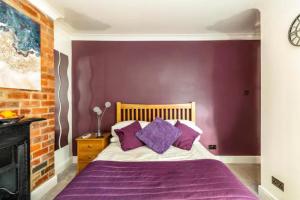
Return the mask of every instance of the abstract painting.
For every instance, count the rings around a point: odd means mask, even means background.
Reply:
[[[40,25],[36,22],[2,1],[0,0],[0,88],[12,88],[32,90],[41,90],[41,69],[40,46]]]
[[[55,119],[55,150],[62,148],[67,145],[68,145],[69,127],[68,115],[69,111],[69,106],[68,95],[69,85],[68,74],[69,60],[68,56],[56,50],[54,50],[54,54],[55,76],[55,103],[56,101],[55,108],[55,114],[56,112]]]

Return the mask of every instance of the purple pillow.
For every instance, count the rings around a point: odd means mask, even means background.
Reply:
[[[161,154],[165,152],[177,139],[181,134],[180,130],[169,123],[157,117],[154,121],[149,124],[143,129],[137,132],[136,136],[142,141],[150,148],[154,151]]]
[[[139,122],[137,121],[136,121],[131,124],[121,129],[116,129],[114,130],[118,136],[121,144],[121,147],[123,151],[127,151],[133,149],[143,146],[145,145],[136,137],[136,133],[142,129]]]
[[[180,148],[180,149],[189,150],[191,149],[194,141],[199,135],[199,133],[194,130],[186,125],[181,123],[179,122],[181,121],[177,121],[175,125],[173,125],[179,129],[180,129],[181,133],[180,137],[173,143],[173,146]]]

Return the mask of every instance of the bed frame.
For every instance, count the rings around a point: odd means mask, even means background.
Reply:
[[[117,122],[129,120],[149,121],[153,121],[156,117],[159,117],[165,120],[179,119],[183,120],[187,120],[195,122],[196,118],[196,106],[195,102],[184,104],[129,104],[118,102],[116,104],[116,120]]]

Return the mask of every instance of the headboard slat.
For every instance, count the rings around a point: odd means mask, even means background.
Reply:
[[[146,121],[147,121],[147,110],[144,110],[143,113],[143,120]]]
[[[128,120],[133,120],[152,121],[157,117],[159,117],[165,120],[170,119],[178,119],[187,120],[195,122],[196,116],[195,106],[195,102],[184,104],[126,104],[119,102],[118,101],[116,105],[117,109],[117,114],[116,118],[117,122]]]
[[[155,109],[151,109],[152,111],[152,119],[149,121],[153,121],[155,117],[156,113],[155,115]]]
[[[130,112],[129,111],[131,110],[127,109],[127,119],[125,120],[129,120],[130,118]]]

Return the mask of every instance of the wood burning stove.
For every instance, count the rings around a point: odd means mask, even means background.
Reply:
[[[44,120],[37,118],[33,118],[31,119],[26,119],[16,123],[12,124],[0,125],[0,200],[5,200],[3,199],[12,200],[26,200],[30,199],[30,125],[32,122]]]

